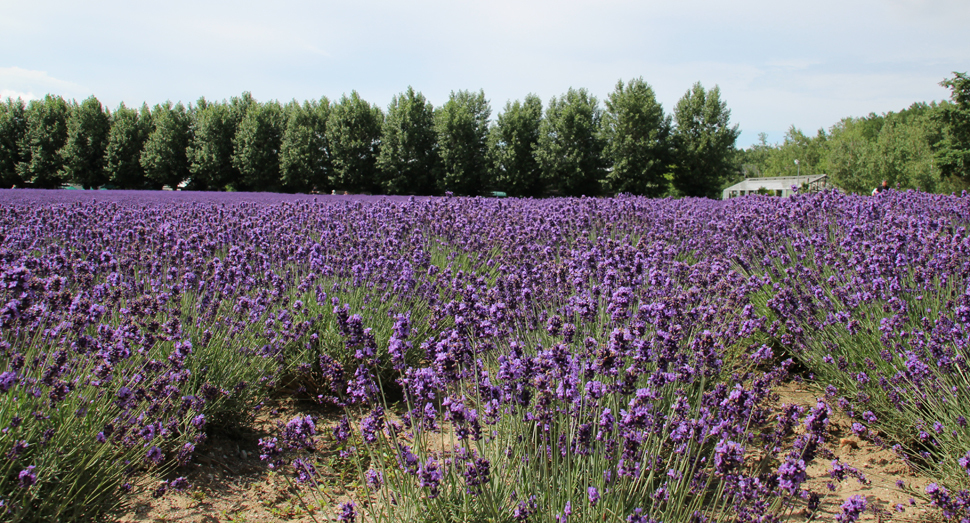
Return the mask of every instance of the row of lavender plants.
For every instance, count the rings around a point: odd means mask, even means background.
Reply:
[[[359,472],[358,500],[338,507],[341,519],[456,521],[773,521],[818,506],[819,494],[805,490],[806,465],[824,454],[830,403],[858,418],[857,432],[892,446],[940,482],[928,496],[952,515],[965,510],[967,449],[961,406],[966,345],[967,198],[905,193],[867,199],[828,193],[781,199],[754,196],[725,202],[631,198],[522,200],[314,197],[230,194],[78,193],[4,190],[0,210],[0,451],[0,510],[8,520],[91,520],[111,515],[127,490],[181,488],[187,483],[171,471],[190,460],[209,432],[247,420],[271,394],[291,391],[342,407],[345,417],[334,430],[323,430],[312,417],[299,417],[260,443],[270,464],[306,483],[319,504],[329,499],[318,475],[327,465],[317,452],[321,439],[338,439],[345,461]],[[772,386],[790,377],[791,357],[805,364],[825,392],[815,408],[773,407]],[[852,521],[865,502],[853,498],[840,517]]]

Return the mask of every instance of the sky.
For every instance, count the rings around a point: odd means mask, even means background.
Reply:
[[[791,126],[811,135],[844,119],[901,110],[915,103],[948,99],[950,91],[938,84],[956,72],[970,72],[970,2],[963,0],[816,0],[812,1],[760,0],[715,1],[711,0],[407,0],[280,0],[274,1],[0,0],[0,98],[38,99],[49,93],[80,101],[94,94],[110,110],[123,103],[132,108],[171,101],[224,100],[248,91],[260,102],[335,98],[355,90],[366,100],[384,108],[410,85],[440,107],[454,90],[483,90],[495,117],[507,103],[536,93],[545,103],[572,88],[585,88],[602,102],[620,81],[641,78],[651,85],[666,113],[672,114],[677,101],[698,81],[707,89],[717,86],[740,132],[738,147],[749,147],[765,132],[769,143],[780,143]]]

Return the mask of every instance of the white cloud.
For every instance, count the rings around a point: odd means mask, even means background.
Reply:
[[[48,93],[74,97],[81,96],[86,89],[77,83],[52,77],[46,71],[31,70],[13,66],[15,67],[0,67],[0,93],[4,93],[4,99],[7,93],[12,93],[11,98],[19,95],[26,100],[39,98]],[[38,95],[34,93],[43,93]]]
[[[20,99],[26,102],[33,100],[40,99],[40,97],[31,92],[24,92],[16,91],[9,89],[0,89],[0,101],[11,99],[15,100],[19,98]]]

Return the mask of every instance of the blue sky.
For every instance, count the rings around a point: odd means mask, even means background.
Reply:
[[[495,116],[507,102],[535,92],[545,102],[572,87],[585,87],[602,101],[619,81],[639,77],[649,82],[668,113],[695,81],[709,88],[717,84],[742,133],[738,146],[754,144],[760,131],[768,133],[770,142],[779,142],[792,124],[811,135],[845,117],[900,110],[915,102],[947,99],[949,91],[937,84],[955,71],[970,71],[970,3],[965,0],[800,1],[624,0],[510,0],[310,1],[304,0],[256,1],[0,0],[0,97],[40,98],[48,92],[79,100],[93,94],[108,108],[175,101],[223,100],[249,90],[258,101],[335,98],[354,90],[382,108],[410,85],[440,106],[453,90],[484,90]]]

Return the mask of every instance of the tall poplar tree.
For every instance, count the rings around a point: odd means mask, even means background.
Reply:
[[[570,88],[565,95],[550,100],[541,127],[537,157],[545,182],[553,189],[565,196],[598,195],[601,191],[601,180],[604,174],[603,143],[599,131],[602,115],[597,99],[585,90]]]
[[[96,97],[92,96],[73,108],[67,123],[67,140],[60,152],[64,165],[64,177],[74,183],[80,185],[85,189],[97,188],[107,183],[109,179],[105,171],[105,156],[110,128],[110,117]]]
[[[303,192],[315,189],[321,192],[328,191],[330,187],[331,162],[329,149],[326,138],[326,127],[331,108],[330,101],[324,96],[320,101],[308,101],[300,104],[294,100],[285,107],[285,123],[280,151],[280,171],[282,184],[288,191]]]
[[[384,114],[378,106],[374,106],[362,99],[356,91],[352,91],[351,96],[344,95],[332,108],[326,127],[326,137],[330,150],[333,168],[331,178],[331,185],[339,190],[354,192],[377,192],[379,187],[376,164],[380,151],[380,143]]]
[[[110,184],[122,189],[138,189],[145,188],[147,180],[145,174],[145,170],[140,161],[141,155],[151,129],[150,111],[147,105],[143,106],[142,113],[121,103],[117,109],[111,115],[105,155],[105,174]]]
[[[174,106],[169,102],[163,105],[156,105],[151,112],[153,124],[153,129],[149,135],[140,159],[141,164],[144,168],[148,179],[157,184],[166,185],[174,190],[190,176],[187,152],[189,141],[189,117],[183,105],[179,103]]]
[[[381,147],[377,162],[379,170],[381,189],[388,194],[431,194],[436,192],[436,182],[440,165],[437,137],[435,130],[434,107],[423,95],[409,86],[405,92],[393,97],[388,109],[382,128]]]
[[[18,164],[23,161],[25,155],[22,146],[27,127],[26,104],[21,98],[14,100],[8,97],[5,102],[0,103],[0,188],[8,188],[21,185],[22,181],[18,173]]]
[[[283,131],[283,109],[277,100],[251,106],[240,123],[233,141],[234,149],[232,164],[240,172],[243,182],[250,191],[274,191],[280,189],[280,149]]]
[[[970,77],[965,73],[954,72],[954,78],[942,81],[941,85],[951,89],[951,103],[942,105],[938,112],[938,120],[943,126],[943,137],[936,145],[936,161],[943,176],[957,178],[965,184],[970,182]]]
[[[436,112],[435,121],[439,152],[442,163],[441,174],[438,184],[440,191],[450,191],[464,195],[479,195],[487,184],[488,137],[489,131],[488,125],[491,109],[482,89],[477,94],[465,90],[451,93],[449,100]]]
[[[683,196],[704,196],[714,198],[720,197],[722,185],[732,177],[736,170],[733,160],[735,145],[739,132],[737,126],[730,126],[730,111],[720,97],[720,89],[716,86],[707,92],[698,81],[678,102],[674,111],[675,130],[674,135],[674,167],[673,186]]]
[[[233,143],[236,133],[236,123],[230,107],[224,103],[213,103],[200,98],[191,114],[191,141],[188,147],[187,154],[192,189],[207,190],[225,190],[228,184],[240,178],[239,170],[232,163],[234,150]]]
[[[496,125],[490,130],[489,150],[493,171],[492,182],[495,188],[504,192],[511,196],[541,196],[544,190],[544,185],[539,164],[536,157],[538,147],[542,117],[542,103],[539,97],[533,94],[528,94],[524,101],[507,102],[502,113],[498,115]]]
[[[70,115],[70,107],[62,97],[47,94],[44,99],[31,101],[26,109],[27,120],[26,131],[21,146],[22,153],[26,153],[23,160],[18,164],[17,173],[20,178],[38,188],[57,188],[64,182],[62,174],[63,160],[59,153],[67,140],[67,121]]]
[[[657,101],[653,89],[641,78],[630,80],[625,86],[621,80],[605,102],[606,108],[602,123],[602,136],[605,143],[604,158],[612,166],[605,176],[605,186],[611,193],[629,193],[656,197],[664,195],[668,188],[667,172],[670,164],[670,137],[671,120],[669,116],[665,116],[662,107]]]

